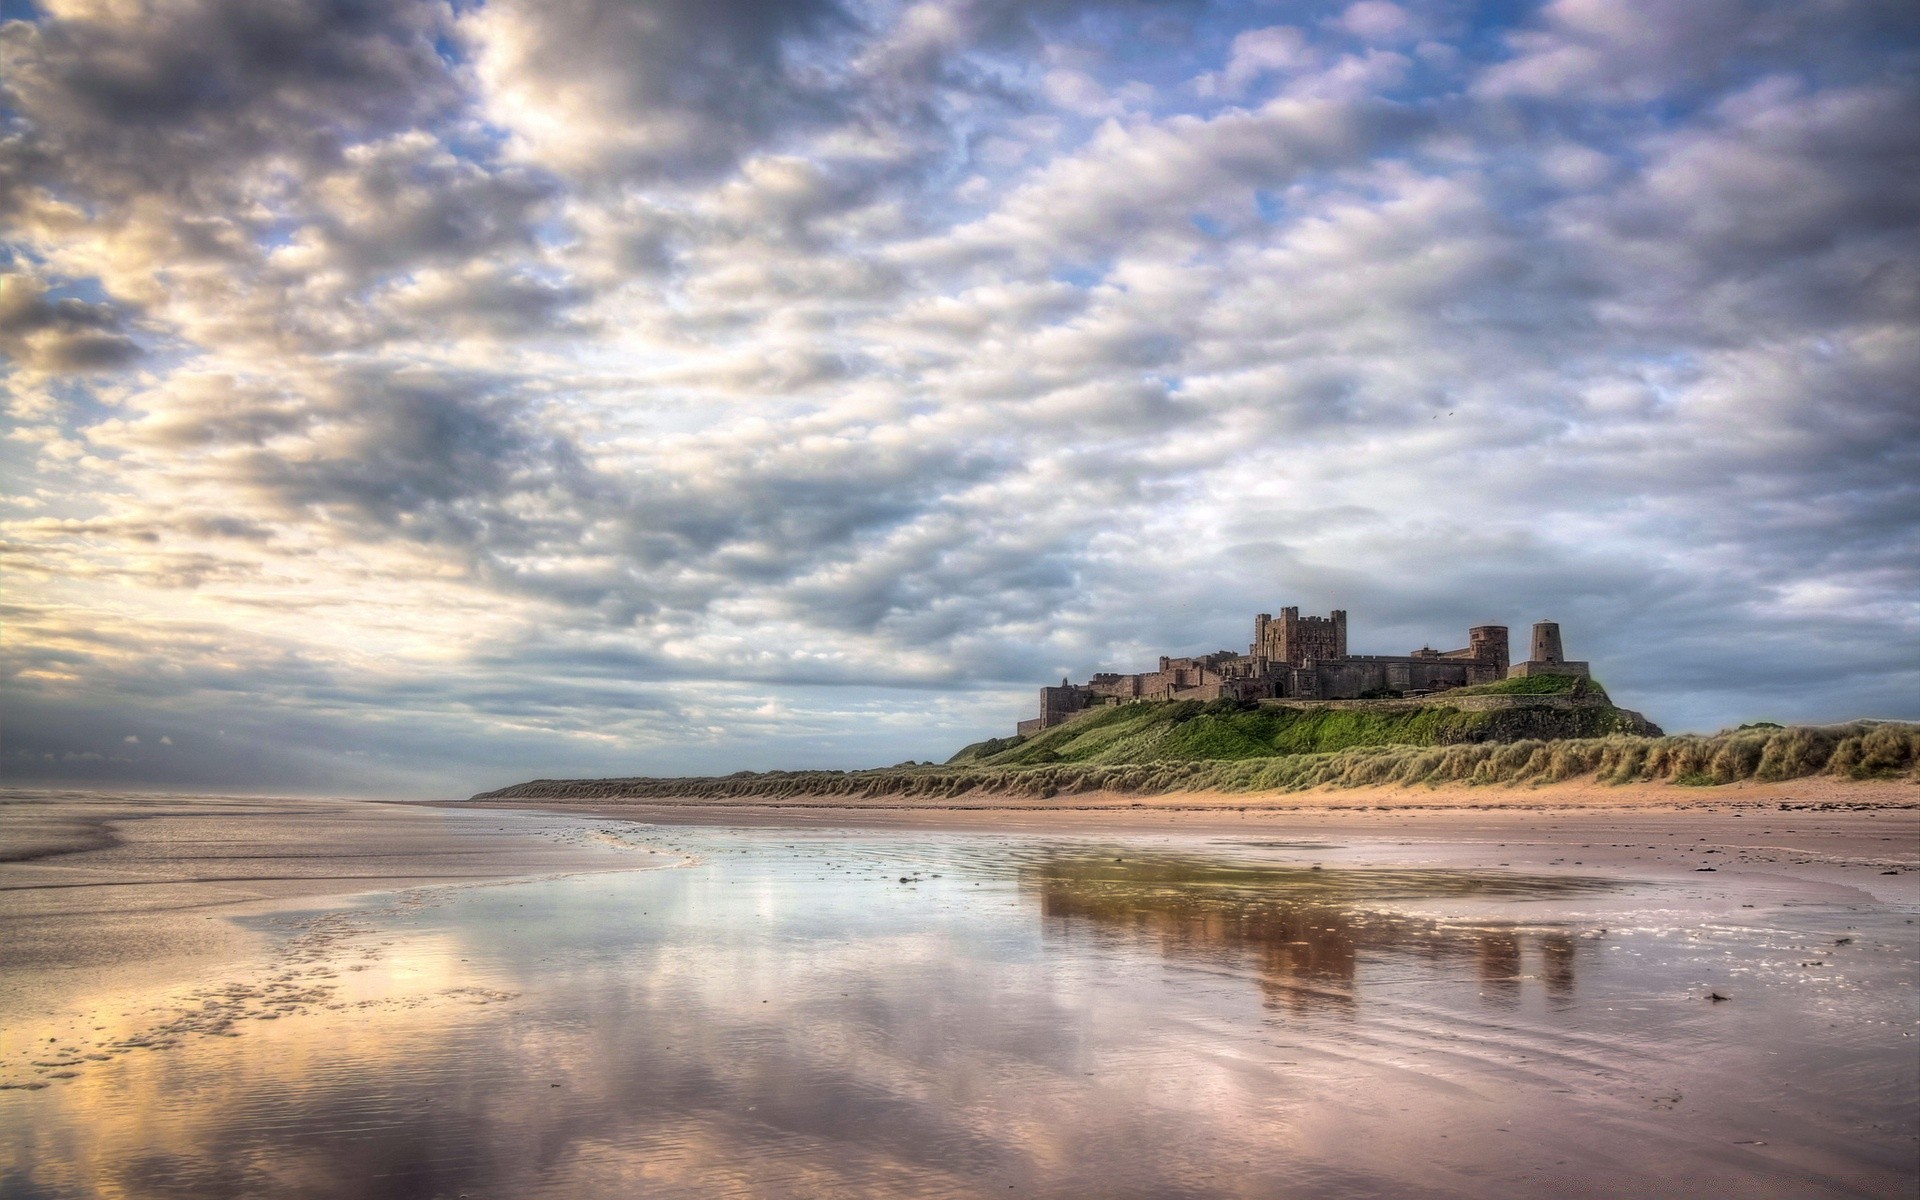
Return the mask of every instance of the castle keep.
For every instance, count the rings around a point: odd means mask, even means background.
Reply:
[[[1336,610],[1326,617],[1300,617],[1298,608],[1288,607],[1276,618],[1267,613],[1255,616],[1252,641],[1245,655],[1226,650],[1198,657],[1160,658],[1157,670],[1135,674],[1097,673],[1086,683],[1041,688],[1039,716],[1017,725],[1023,737],[1059,724],[1090,708],[1140,701],[1238,699],[1342,700],[1420,696],[1469,685],[1537,674],[1589,675],[1587,663],[1565,661],[1558,624],[1544,621],[1533,626],[1529,660],[1510,666],[1508,627],[1493,625],[1471,627],[1465,648],[1442,651],[1424,647],[1405,656],[1349,655],[1346,611]]]

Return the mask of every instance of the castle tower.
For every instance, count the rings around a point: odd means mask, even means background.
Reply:
[[[1544,664],[1559,664],[1565,661],[1560,630],[1556,622],[1543,621],[1533,624],[1529,661]]]
[[[1347,613],[1343,610],[1335,610],[1327,617],[1300,617],[1298,607],[1290,606],[1282,609],[1278,619],[1256,617],[1256,635],[1262,639],[1255,657],[1264,657],[1273,663],[1283,663],[1298,667],[1310,660],[1326,661],[1347,658]]]
[[[1524,677],[1532,675],[1558,675],[1590,678],[1590,668],[1587,662],[1571,662],[1565,659],[1559,626],[1554,622],[1537,622],[1532,629],[1529,661],[1512,665],[1508,672],[1508,677]]]
[[[1475,660],[1488,665],[1497,673],[1492,678],[1505,677],[1510,664],[1509,631],[1506,626],[1496,625],[1472,627],[1469,632],[1469,647]]]

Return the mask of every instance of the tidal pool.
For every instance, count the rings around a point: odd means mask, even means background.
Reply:
[[[39,1023],[14,1013],[0,1043],[0,1195],[11,1196],[1138,1196],[1909,1195],[1914,1184],[1920,1074],[1914,914],[1879,905],[1705,902],[1680,882],[1579,874],[1351,865],[1338,845],[1172,836],[1081,837],[580,824],[631,841],[638,869],[462,887],[419,888],[246,917],[267,955],[252,967],[154,993],[124,988]]]

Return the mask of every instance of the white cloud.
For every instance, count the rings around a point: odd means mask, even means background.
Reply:
[[[1400,40],[1416,32],[1416,25],[1406,9],[1388,0],[1359,0],[1347,6],[1338,19],[1338,26],[1354,36],[1373,42],[1390,42]]]
[[[1237,96],[1245,92],[1251,84],[1269,74],[1306,71],[1319,63],[1319,52],[1311,46],[1301,29],[1289,26],[1276,26],[1241,32],[1233,40],[1230,56],[1223,71],[1201,75],[1195,81],[1196,90],[1203,96]]]

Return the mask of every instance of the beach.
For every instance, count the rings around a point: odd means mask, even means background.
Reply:
[[[0,852],[0,928],[8,956],[0,1013],[0,1179],[19,1194],[195,1196],[990,1195],[1649,1195],[1910,1195],[1920,1146],[1920,997],[1920,813],[1900,789],[1688,798],[1684,804],[1601,803],[1530,791],[1413,807],[1416,796],[1196,797],[941,808],[620,804],[551,808],[252,798],[14,794]]]
[[[565,813],[665,824],[740,824],[804,828],[858,827],[1048,833],[1303,834],[1352,837],[1385,847],[1431,846],[1460,868],[1579,863],[1625,872],[1728,872],[1851,886],[1887,900],[1920,904],[1920,788],[1910,783],[1812,779],[1694,789],[1661,784],[1604,785],[1579,780],[1538,787],[1376,787],[1285,793],[1078,794],[1042,800],[986,795],[942,802],[903,802],[887,795],[852,803],[841,797],[800,798],[779,802],[693,798],[677,801],[464,801],[460,807]]]
[[[206,972],[257,954],[262,939],[234,921],[314,899],[391,891],[418,886],[540,876],[552,872],[630,867],[632,859],[608,840],[584,841],[574,822],[498,821],[439,808],[349,800],[33,791],[0,792],[0,855],[0,1019],[50,1009],[74,995],[109,987]]]

